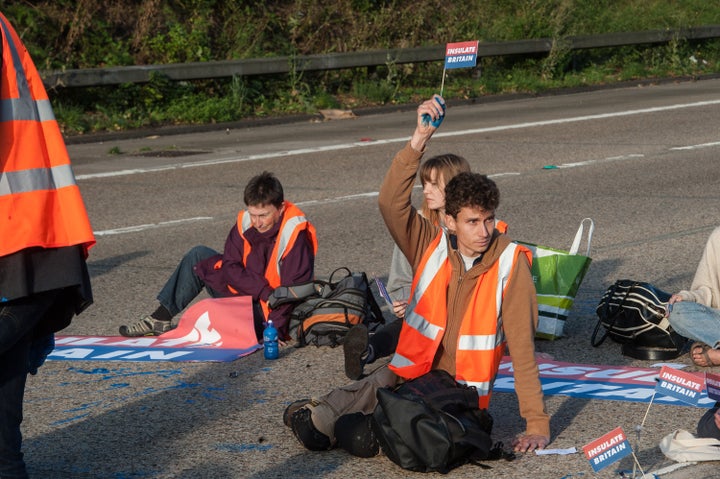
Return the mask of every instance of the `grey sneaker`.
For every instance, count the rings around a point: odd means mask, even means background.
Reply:
[[[158,320],[149,316],[145,316],[134,324],[128,326],[124,325],[119,327],[119,333],[123,336],[129,337],[152,336],[157,336],[172,329],[170,321],[164,321]]]

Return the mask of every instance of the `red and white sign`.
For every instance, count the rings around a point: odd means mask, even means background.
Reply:
[[[131,338],[119,336],[56,336],[56,348],[48,356],[49,360],[150,361],[231,361],[260,349],[255,333],[251,297],[244,296],[202,300],[189,307],[181,317],[177,328],[158,336],[135,337]]]
[[[622,428],[618,427],[588,444],[583,446],[583,450],[594,471],[597,472],[615,462],[632,453],[632,449]]]
[[[692,405],[697,405],[703,390],[704,382],[695,374],[674,369],[667,366],[663,366],[659,374],[658,383],[656,387],[657,392],[675,398]]]
[[[446,45],[445,68],[448,69],[472,67],[476,66],[479,41],[466,41],[466,42],[447,43]]]

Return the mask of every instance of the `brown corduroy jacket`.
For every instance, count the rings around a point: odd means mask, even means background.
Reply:
[[[532,279],[528,262],[521,257],[517,262],[505,292],[501,308],[503,329],[513,366],[515,385],[521,415],[526,421],[527,434],[550,436],[549,416],[545,409],[538,368],[535,358],[534,339],[538,318],[536,293]],[[411,203],[411,195],[422,153],[415,150],[408,143],[395,157],[380,189],[379,200],[380,211],[391,235],[412,266],[416,270],[428,245],[437,236],[439,228],[416,212]],[[448,320],[445,333],[435,359],[433,367],[455,374],[455,356],[460,324],[477,281],[499,257],[511,240],[507,235],[501,234],[496,230],[491,244],[480,260],[469,270],[465,272],[461,257],[456,249],[451,247],[449,258],[453,269],[447,295]]]

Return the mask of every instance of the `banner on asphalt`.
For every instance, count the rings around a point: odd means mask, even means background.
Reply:
[[[538,363],[543,391],[545,395],[557,395],[593,399],[613,400],[649,403],[652,399],[655,403],[688,406],[686,402],[676,397],[656,393],[655,389],[659,379],[660,368],[646,368],[568,363],[539,359]],[[514,392],[514,382],[510,357],[504,357],[493,387],[494,392]],[[707,408],[712,407],[716,401],[709,398],[703,389],[699,395],[695,406]],[[684,373],[700,383],[704,381],[702,373]]]
[[[131,338],[119,336],[57,336],[55,349],[48,355],[49,360],[150,361],[211,361],[222,362],[231,361],[254,352],[262,347],[257,340],[254,327],[251,297],[247,296],[204,299],[191,306],[183,313],[176,328],[161,335]]]

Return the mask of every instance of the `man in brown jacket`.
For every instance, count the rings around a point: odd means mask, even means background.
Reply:
[[[444,116],[444,100],[437,95],[419,106],[415,131],[409,143],[396,155],[380,190],[379,205],[390,234],[409,261],[415,274],[414,289],[395,355],[390,365],[350,385],[336,389],[319,399],[296,401],[285,410],[284,420],[304,446],[312,450],[323,450],[338,445],[357,455],[368,456],[377,453],[377,444],[357,444],[357,439],[367,440],[363,435],[347,431],[357,425],[346,420],[360,413],[370,415],[376,407],[376,388],[392,386],[403,380],[417,377],[432,369],[444,369],[460,382],[477,387],[481,407],[487,407],[498,366],[507,344],[512,361],[521,416],[526,420],[526,431],[513,441],[515,451],[522,452],[545,448],[550,442],[549,416],[545,410],[534,346],[537,311],[536,295],[530,271],[529,252],[495,229],[495,209],[499,201],[499,193],[495,184],[485,176],[469,173],[459,174],[446,185],[446,225],[453,234],[447,235],[412,208],[411,196],[416,174],[427,144]],[[481,301],[489,297],[497,301]]]

